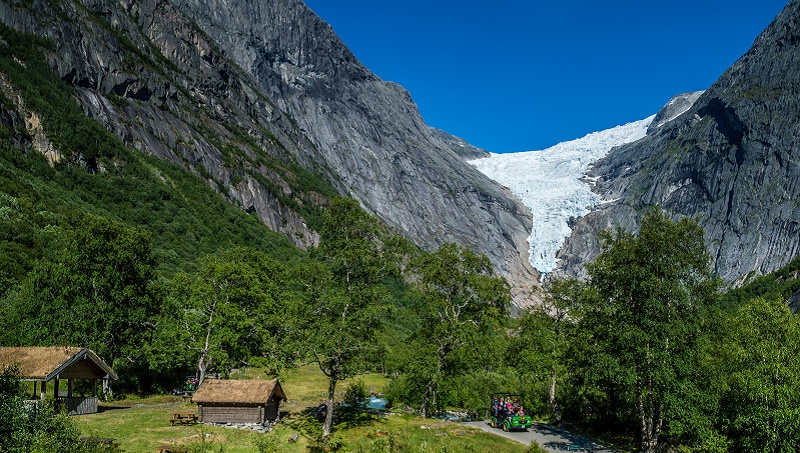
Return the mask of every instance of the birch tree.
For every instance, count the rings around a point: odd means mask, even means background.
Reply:
[[[728,317],[725,327],[729,337],[720,345],[717,357],[720,374],[724,376],[728,385],[722,399],[722,414],[719,418],[722,430],[732,442],[731,450],[750,453],[756,452],[793,453],[800,452],[800,427],[797,422],[800,417],[800,388],[797,384],[800,373],[800,317],[791,313],[785,299],[779,298],[768,300],[757,298],[748,302]]]
[[[212,371],[228,372],[232,367],[241,365],[253,357],[262,356],[275,336],[273,331],[280,322],[276,299],[281,290],[279,282],[283,273],[279,265],[259,253],[244,249],[236,249],[220,255],[203,258],[196,278],[186,280],[185,299],[182,309],[181,326],[186,347],[194,352],[200,383],[204,380],[207,374]]]
[[[602,235],[602,254],[588,266],[589,282],[581,318],[576,330],[583,336],[585,373],[606,376],[600,386],[605,386],[608,394],[619,394],[623,405],[629,403],[637,421],[641,452],[653,453],[658,449],[660,438],[671,419],[697,384],[691,380],[698,358],[698,344],[701,338],[704,315],[713,302],[717,283],[710,270],[711,257],[705,246],[702,229],[689,218],[674,223],[659,209],[644,216],[638,236],[620,229]]]
[[[453,353],[470,344],[478,346],[482,335],[496,326],[507,313],[510,300],[510,289],[505,279],[495,276],[488,258],[453,244],[445,244],[434,253],[422,256],[414,267],[414,277],[413,290],[416,295],[416,309],[423,323],[414,341],[413,363],[409,363],[409,372],[420,375],[424,380],[419,413],[423,417],[428,417],[437,406],[438,387],[451,371],[447,362]]]
[[[323,218],[320,244],[311,254],[320,261],[298,270],[303,288],[299,303],[294,304],[291,320],[294,324],[290,337],[298,350],[312,363],[316,364],[328,379],[326,414],[323,425],[323,437],[332,433],[336,386],[342,380],[364,372],[366,368],[366,354],[375,349],[377,331],[382,310],[388,295],[379,284],[383,278],[396,270],[392,259],[388,259],[387,238],[377,219],[362,210],[356,201],[351,199],[335,199]]]
[[[557,392],[558,385],[566,373],[566,357],[571,333],[574,329],[575,319],[571,314],[572,309],[577,309],[583,288],[582,283],[574,279],[560,278],[552,278],[546,283],[544,296],[541,304],[530,308],[520,319],[518,333],[512,337],[509,359],[516,363],[525,371],[533,374],[537,380],[546,381],[548,399],[554,424],[558,425],[562,419],[562,411]]]

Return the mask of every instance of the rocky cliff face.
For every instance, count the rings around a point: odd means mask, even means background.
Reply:
[[[478,148],[468,143],[463,139],[436,128],[431,128],[431,132],[449,146],[452,151],[465,160],[471,160],[490,157],[490,153],[484,149]]]
[[[256,78],[259,83],[297,123],[314,143],[319,157],[339,177],[346,192],[359,200],[366,208],[429,250],[449,241],[465,245],[489,256],[497,270],[518,285],[531,285],[533,272],[527,260],[525,241],[530,222],[528,210],[506,191],[460,159],[447,142],[427,127],[408,93],[400,86],[382,81],[361,65],[328,25],[319,19],[300,0],[230,2],[223,0],[174,0],[176,5],[224,48],[233,61]]]
[[[535,281],[535,273],[528,263],[525,239],[530,228],[530,213],[504,189],[475,170],[454,152],[453,138],[436,133],[425,125],[408,93],[398,85],[382,81],[361,65],[327,25],[299,0],[198,1],[194,0],[84,0],[80,2],[0,2],[0,21],[20,31],[46,36],[58,45],[49,58],[62,79],[74,85],[82,108],[133,147],[172,161],[200,175],[242,208],[256,213],[272,229],[286,233],[299,247],[311,246],[318,240],[307,213],[324,204],[330,193],[316,185],[303,184],[304,174],[322,175],[335,191],[358,198],[362,205],[424,248],[432,249],[445,242],[456,242],[488,255],[499,272],[511,280],[521,304],[525,288]]]
[[[591,175],[599,178],[596,188],[605,200],[613,200],[574,222],[573,233],[561,253],[563,272],[582,276],[582,265],[598,254],[597,232],[615,225],[635,230],[642,211],[658,204],[674,215],[696,217],[706,232],[707,242],[715,260],[716,271],[727,283],[736,284],[751,276],[770,272],[786,264],[800,252],[800,122],[800,1],[793,0],[755,42],[753,47],[696,100],[690,109],[673,121],[665,124],[640,141],[617,149],[595,165]]]

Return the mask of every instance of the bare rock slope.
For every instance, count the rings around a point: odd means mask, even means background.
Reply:
[[[573,233],[561,253],[563,272],[574,275],[583,275],[583,265],[598,254],[597,233],[616,224],[635,231],[642,213],[650,207],[659,205],[674,215],[695,217],[705,230],[717,273],[729,284],[737,284],[752,276],[768,273],[785,265],[800,252],[800,83],[800,1],[792,0],[755,42],[753,47],[696,100],[689,110],[639,141],[617,149],[595,165],[591,175],[599,178],[596,188],[605,200],[617,200],[604,204],[573,224]]]
[[[513,282],[516,298],[522,305],[525,291],[537,278],[528,262],[526,239],[531,223],[529,211],[501,187],[478,172],[456,154],[453,138],[435,132],[424,123],[411,97],[401,86],[381,80],[361,65],[328,25],[298,0],[199,1],[193,0],[84,0],[72,2],[0,1],[0,20],[9,27],[50,38],[57,46],[49,57],[59,76],[74,86],[83,109],[134,148],[172,161],[199,175],[241,208],[255,213],[274,230],[283,232],[300,247],[315,245],[314,217],[334,191],[357,198],[363,206],[425,249],[452,241],[488,255],[497,270]],[[308,182],[308,175],[322,176],[331,192]]]

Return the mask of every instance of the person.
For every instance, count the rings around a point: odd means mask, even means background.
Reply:
[[[500,407],[500,403],[497,397],[494,397],[492,403],[492,413],[494,417],[498,417],[499,415]]]
[[[499,403],[499,416],[503,418],[507,417],[506,416],[506,407],[505,398],[501,396]]]
[[[515,397],[513,400],[513,401],[512,405],[515,410],[520,406],[518,398]]]
[[[509,418],[515,414],[515,410],[511,401],[510,398],[506,401],[506,413]]]
[[[517,411],[516,415],[521,417],[525,415],[524,411],[524,407],[521,405],[520,405],[517,410]]]

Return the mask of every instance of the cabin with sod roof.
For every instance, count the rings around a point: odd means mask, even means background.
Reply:
[[[0,368],[6,368],[17,365],[21,381],[33,382],[33,399],[45,400],[49,381],[53,383],[53,394],[57,406],[65,407],[69,415],[97,413],[97,380],[119,379],[112,369],[92,351],[87,348],[71,347],[0,347]],[[61,385],[63,380],[67,380],[65,391]]]
[[[198,388],[192,397],[192,401],[198,405],[198,411],[199,421],[210,423],[238,423],[261,424],[279,419],[279,404],[286,399],[278,380],[228,380],[206,379]]]

